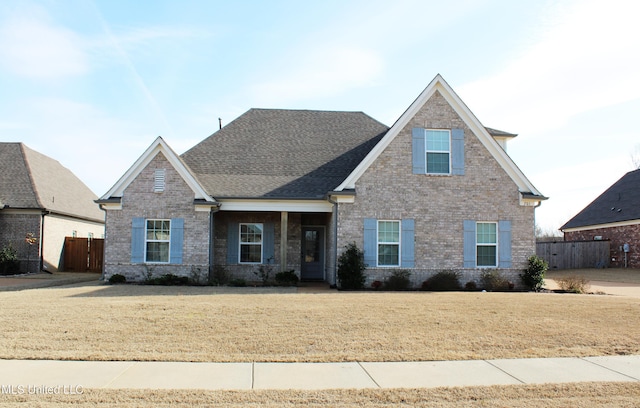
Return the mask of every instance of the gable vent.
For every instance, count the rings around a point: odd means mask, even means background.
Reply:
[[[165,169],[157,169],[155,170],[154,179],[154,192],[159,193],[159,192],[163,192],[165,188]]]

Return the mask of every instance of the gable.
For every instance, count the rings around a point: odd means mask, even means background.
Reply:
[[[208,205],[217,205],[214,199],[206,193],[199,182],[189,169],[161,137],[158,137],[109,191],[95,202],[105,205],[106,209],[110,207],[116,209],[121,207],[121,200],[126,190],[151,163],[159,157],[167,161],[169,165],[173,168],[191,190],[193,191],[195,200],[200,201]],[[156,188],[154,184],[157,180],[155,173],[152,179],[151,177],[149,190],[152,192]]]
[[[370,166],[379,158],[382,153],[403,130],[410,126],[421,128],[438,128],[442,126],[443,109],[449,109],[454,111],[459,122],[448,123],[445,127],[450,129],[465,128],[477,139],[515,184],[521,194],[521,202],[538,203],[545,198],[524,175],[499,144],[453,91],[439,74],[428,86],[396,122],[382,139],[344,181],[335,190],[340,191],[355,189],[356,184]],[[410,157],[411,147],[406,150]],[[431,104],[425,107],[431,99]]]

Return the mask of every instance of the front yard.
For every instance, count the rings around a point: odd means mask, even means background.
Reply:
[[[600,295],[459,292],[451,293],[407,292],[354,292],[296,293],[294,289],[190,287],[170,287],[92,284],[83,286],[39,289],[0,293],[1,317],[0,358],[29,359],[205,361],[220,362],[273,361],[296,362],[445,360],[640,354],[640,324],[640,303],[637,299]]]

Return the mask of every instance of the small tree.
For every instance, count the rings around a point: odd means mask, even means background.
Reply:
[[[345,250],[338,259],[338,280],[341,289],[363,289],[365,280],[364,270],[366,269],[366,265],[364,262],[364,252],[358,248],[355,243],[351,243],[345,246]]]
[[[541,258],[536,255],[533,255],[528,258],[528,268],[524,270],[524,273],[520,275],[522,281],[525,286],[531,290],[536,291],[540,291],[544,285],[544,275],[548,268],[548,264],[545,260]]]

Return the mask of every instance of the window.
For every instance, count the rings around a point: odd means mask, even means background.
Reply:
[[[243,223],[240,224],[239,257],[239,263],[262,263],[263,224],[255,224]]]
[[[146,220],[146,227],[145,254],[145,261],[151,263],[169,263],[170,243],[170,228],[171,220]]]
[[[426,162],[427,174],[450,174],[450,132],[447,130],[426,130],[425,139],[426,137]]]
[[[378,254],[378,258],[377,262],[378,266],[400,266],[400,221],[378,221],[378,232],[377,236],[378,246],[377,252]]]
[[[478,222],[476,226],[476,265],[482,267],[497,267],[497,224],[493,222]]]

